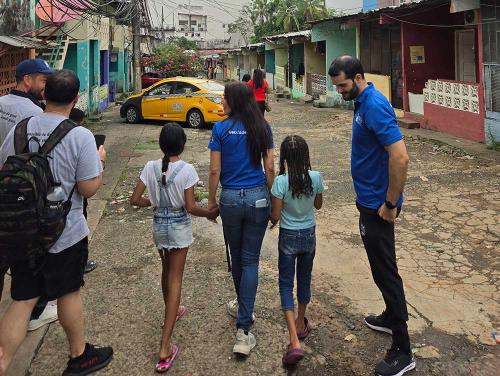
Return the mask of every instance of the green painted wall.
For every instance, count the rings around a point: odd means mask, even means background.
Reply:
[[[90,44],[88,40],[83,41],[78,41],[77,44],[76,59],[77,63],[76,72],[80,80],[80,91],[85,91],[90,94],[89,85],[89,61],[90,57],[89,52]],[[72,57],[67,55],[66,60],[70,59],[71,61]]]
[[[340,27],[338,23],[334,21],[329,21],[318,24],[312,26],[312,42],[322,41],[326,41],[326,73],[330,65],[336,57],[347,54],[349,55],[356,56],[356,29],[352,29],[340,30]],[[330,79],[327,79],[328,87],[328,91],[336,95],[333,85]]]
[[[89,95],[89,107],[91,112],[98,112],[99,106],[99,99],[94,97],[94,92],[100,83],[100,57],[99,40],[90,40],[89,57],[89,81],[90,93],[93,95]]]
[[[69,44],[63,68],[66,69],[76,72],[78,71],[77,47],[77,46],[76,42]]]

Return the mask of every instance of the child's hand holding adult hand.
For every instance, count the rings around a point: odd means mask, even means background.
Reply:
[[[209,209],[210,214],[207,218],[211,221],[215,223],[217,223],[217,220],[216,220],[220,213],[219,209],[217,205],[214,206],[209,204],[208,211]]]

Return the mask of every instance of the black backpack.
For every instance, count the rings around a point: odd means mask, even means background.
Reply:
[[[54,179],[48,160],[48,155],[67,133],[79,125],[68,119],[60,123],[54,130],[44,144],[37,152],[29,152],[29,141],[27,135],[28,118],[20,122],[16,127],[14,137],[15,155],[9,156],[0,172],[0,265],[6,267],[17,261],[28,261],[30,267],[34,269],[60,237],[65,227],[67,215],[71,208],[71,200],[76,184],[73,188],[67,201],[60,205],[48,205],[47,194],[58,184]]]

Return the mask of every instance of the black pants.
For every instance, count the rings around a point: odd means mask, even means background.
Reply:
[[[381,292],[386,305],[386,318],[391,323],[391,327],[393,334],[393,345],[401,349],[406,352],[411,353],[409,336],[407,326],[408,315],[406,302],[402,280],[398,272],[395,250],[395,245],[394,224],[388,222],[379,217],[376,210],[365,208],[357,204],[360,215],[359,224],[360,232],[368,258],[372,274],[374,281]]]
[[[258,107],[260,111],[261,111],[264,116],[265,114],[266,102],[264,101],[257,101]]]

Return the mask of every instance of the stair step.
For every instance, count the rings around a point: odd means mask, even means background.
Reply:
[[[413,129],[420,128],[420,124],[419,122],[412,119],[404,118],[399,118],[398,121],[399,127],[407,129]]]

